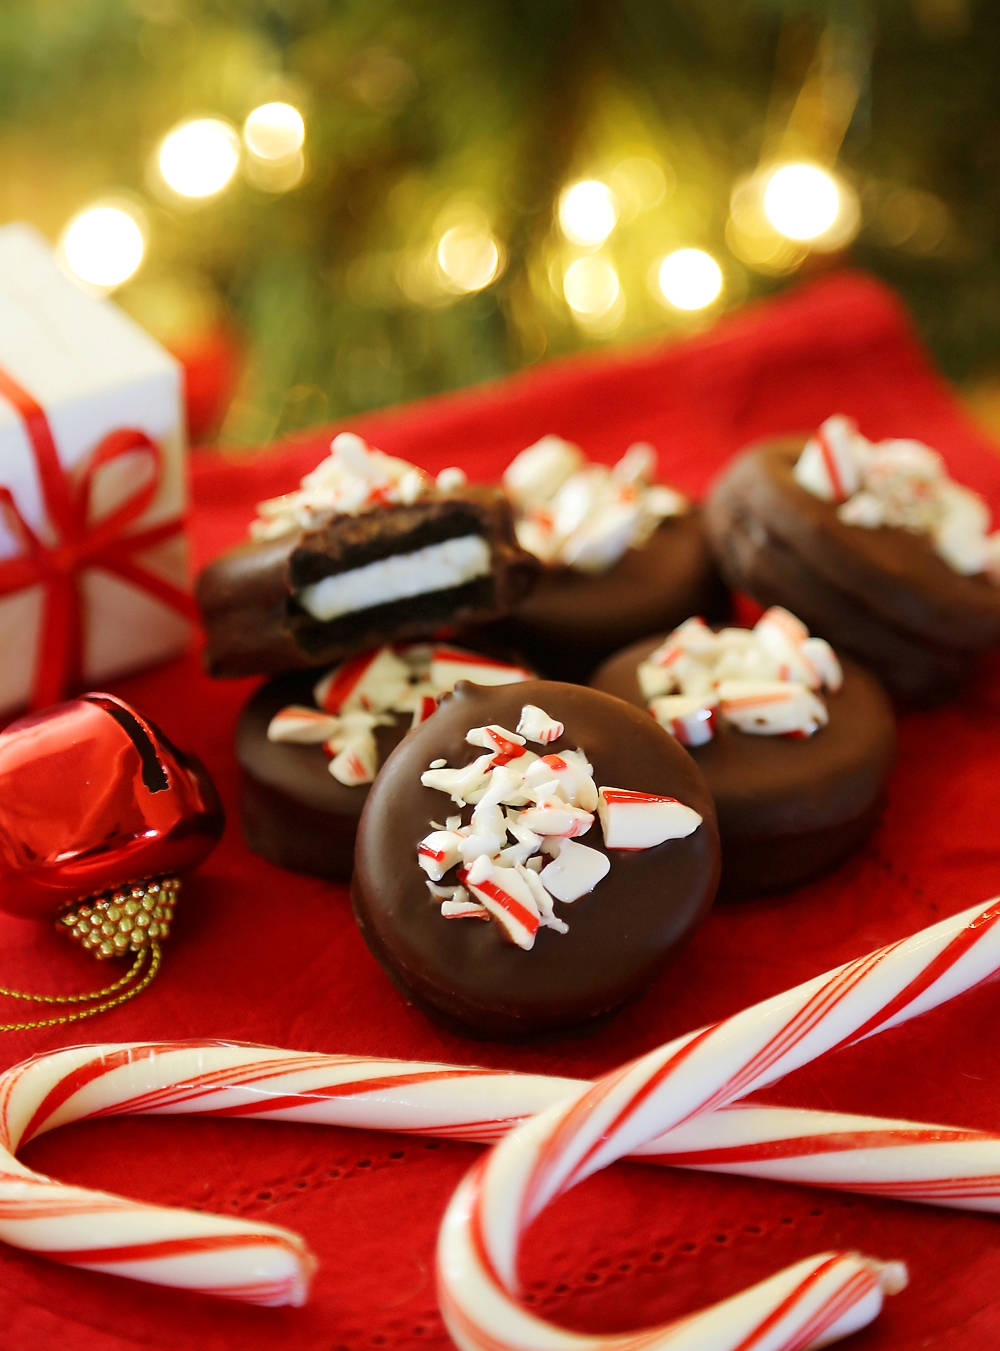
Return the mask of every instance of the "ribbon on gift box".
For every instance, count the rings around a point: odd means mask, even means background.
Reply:
[[[57,702],[81,674],[83,643],[83,615],[77,574],[91,567],[112,573],[193,621],[197,615],[192,596],[136,561],[135,555],[179,534],[183,528],[183,517],[177,516],[152,527],[129,533],[129,527],[142,516],[156,496],[162,476],[161,450],[142,430],[118,429],[105,436],[92,451],[83,469],[70,477],[60,465],[47,415],[30,394],[0,367],[0,393],[21,417],[32,449],[47,514],[55,535],[55,543],[49,546],[29,527],[8,488],[0,487],[0,512],[23,548],[20,556],[0,561],[0,598],[40,584],[44,587],[43,612],[30,705],[34,710]],[[138,451],[149,456],[153,472],[124,502],[95,522],[90,521],[91,495],[97,473],[118,459]]]

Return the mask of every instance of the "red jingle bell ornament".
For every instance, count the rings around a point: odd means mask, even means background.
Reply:
[[[56,920],[59,927],[99,959],[135,955],[130,972],[105,989],[81,996],[39,996],[0,988],[0,994],[47,1003],[89,1005],[70,1014],[40,1022],[7,1025],[3,1030],[76,1021],[129,999],[152,981],[160,962],[160,943],[168,936],[181,875],[198,866],[214,848],[223,831],[224,815],[215,787],[200,760],[177,749],[156,725],[112,694],[90,693],[11,723],[0,735],[0,908],[14,915]]]

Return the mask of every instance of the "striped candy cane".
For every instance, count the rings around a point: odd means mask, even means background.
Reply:
[[[146,1205],[57,1183],[22,1166],[12,1155],[20,1144],[67,1121],[115,1115],[180,1113],[315,1122],[491,1142],[544,1109],[583,1103],[593,1086],[580,1081],[462,1067],[344,1056],[323,1056],[206,1041],[79,1047],[34,1058],[0,1077],[0,1239],[71,1264],[264,1304],[303,1303],[314,1262],[299,1237],[274,1226]],[[1000,1138],[980,1132],[780,1108],[734,1106],[699,1115],[633,1150],[648,1162],[743,1174],[985,1210],[1000,1210]],[[844,1277],[855,1292],[867,1281],[871,1289],[851,1305],[874,1317],[879,1285],[898,1283],[899,1270],[840,1257],[832,1265],[808,1267],[788,1286],[787,1273],[766,1284],[765,1301],[804,1283],[800,1312]],[[980,948],[976,961],[956,973],[967,984],[975,983],[987,957],[979,942],[995,921],[992,906],[980,908],[910,940],[913,945],[950,926],[957,944]],[[958,992],[954,959],[946,986],[943,956],[933,953],[922,1008]],[[809,984],[738,1018],[799,999]],[[909,1005],[902,1016],[887,1003],[879,1027],[919,1011]],[[452,1300],[452,1316],[458,1324],[464,1307]],[[820,980],[832,982],[858,963]],[[673,1045],[705,1038],[702,1032]]]
[[[446,1323],[461,1351],[596,1351],[600,1348],[662,1348],[667,1351],[793,1351],[839,1338],[877,1317],[884,1293],[892,1293],[906,1277],[900,1268],[847,1253],[822,1254],[783,1272],[731,1300],[667,1326],[624,1337],[582,1337],[546,1324],[518,1303],[516,1267],[521,1234],[551,1200],[595,1172],[667,1132],[719,1110],[827,1052],[899,1024],[973,986],[1000,967],[1000,902],[992,901],[876,951],[725,1020],[681,1037],[604,1077],[574,1101],[552,1107],[512,1131],[464,1180],[445,1214],[438,1245],[439,1298]]]

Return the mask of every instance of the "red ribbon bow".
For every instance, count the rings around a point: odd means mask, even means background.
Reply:
[[[78,574],[86,568],[100,568],[114,574],[190,619],[197,617],[192,596],[135,561],[134,555],[180,533],[184,524],[179,516],[148,529],[129,533],[127,528],[142,516],[156,496],[162,473],[161,449],[142,431],[129,429],[114,430],[95,447],[82,471],[70,478],[60,465],[46,413],[31,395],[0,368],[0,393],[21,416],[31,444],[46,510],[57,539],[53,546],[46,545],[27,525],[9,489],[0,486],[0,512],[22,546],[21,556],[0,561],[0,597],[40,584],[46,589],[31,701],[33,710],[57,702],[82,673],[83,619]],[[94,523],[90,522],[91,493],[97,472],[121,457],[141,450],[151,459],[153,473],[123,503]]]

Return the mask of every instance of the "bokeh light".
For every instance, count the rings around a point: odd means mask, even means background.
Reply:
[[[772,172],[763,193],[764,213],[774,229],[789,239],[803,241],[816,239],[830,229],[836,220],[840,207],[840,195],[833,176],[817,166],[805,163],[782,165]]]
[[[706,308],[717,299],[723,289],[723,276],[717,261],[705,251],[693,248],[685,248],[673,252],[664,258],[658,270],[658,285],[664,299],[675,308],[690,311]]]
[[[445,231],[438,244],[436,258],[445,288],[457,293],[470,294],[483,289],[496,279],[502,270],[503,259],[499,244],[489,231],[470,225],[457,225]]]
[[[134,274],[142,262],[145,246],[143,232],[137,220],[126,210],[112,205],[94,205],[77,214],[67,225],[61,240],[61,252],[67,266],[76,277],[94,287],[109,290],[121,284]]]
[[[255,108],[245,120],[243,134],[246,145],[255,156],[265,161],[283,161],[293,159],[301,149],[305,140],[305,124],[301,113],[293,105],[283,102],[271,102]]]
[[[619,204],[616,196],[608,186],[598,180],[586,180],[574,184],[563,193],[559,205],[559,220],[563,233],[574,243],[585,246],[598,246],[610,235],[617,223],[619,215]]]
[[[567,268],[563,280],[563,292],[567,303],[575,314],[585,319],[597,318],[611,311],[619,297],[621,288],[618,275],[611,263],[598,255],[575,259]]]
[[[175,193],[188,198],[203,198],[217,194],[231,181],[239,162],[239,140],[233,128],[222,119],[204,118],[183,123],[170,131],[161,144],[158,157],[159,170],[164,180]]]

